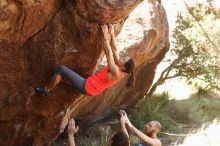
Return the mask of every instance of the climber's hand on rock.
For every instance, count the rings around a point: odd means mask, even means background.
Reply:
[[[101,26],[104,37],[105,40],[110,40],[111,37],[108,31],[108,26],[107,25],[103,25]]]
[[[111,24],[109,24],[109,31],[112,36],[116,35],[114,33],[114,26]]]

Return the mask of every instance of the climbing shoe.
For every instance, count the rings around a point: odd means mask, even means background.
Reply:
[[[42,87],[36,87],[35,90],[37,93],[47,96],[51,96],[52,94],[44,88]]]

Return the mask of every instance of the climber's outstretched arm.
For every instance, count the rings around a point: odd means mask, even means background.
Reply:
[[[112,79],[119,76],[119,67],[116,65],[113,55],[110,44],[109,44],[111,37],[108,31],[108,27],[107,25],[103,25],[101,26],[104,37],[104,50],[107,60],[108,65],[110,70],[110,75],[109,73],[107,78],[109,79]]]
[[[117,47],[117,43],[114,31],[114,27],[111,23],[109,26],[109,30],[111,35],[111,42],[110,42],[112,49],[114,60],[117,65],[119,63],[120,55],[119,57],[119,52]]]

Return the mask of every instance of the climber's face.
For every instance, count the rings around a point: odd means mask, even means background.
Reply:
[[[126,56],[127,57],[123,57],[122,60],[121,58],[123,65],[128,61],[129,61],[130,57]]]
[[[124,66],[124,64],[131,58],[127,56],[125,57],[121,57],[118,63],[119,66]]]
[[[127,61],[129,61],[130,57],[126,57],[128,56],[124,57],[121,57],[118,63],[118,65],[121,70],[125,70],[125,66],[124,66]]]

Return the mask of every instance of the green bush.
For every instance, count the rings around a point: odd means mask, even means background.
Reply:
[[[95,137],[88,138],[86,137],[79,137],[78,140],[80,141],[80,145],[83,146],[110,146],[108,140],[106,138],[102,137],[95,138]]]
[[[145,123],[150,121],[152,120],[156,120],[160,122],[162,126],[162,130],[165,129],[167,130],[165,131],[172,129],[171,126],[171,122],[167,111],[166,106],[169,102],[169,95],[166,93],[161,93],[163,94],[158,94],[154,95],[151,97],[146,97],[141,101],[140,101],[136,107],[136,108],[131,111],[131,115],[129,116],[132,122],[138,129],[143,129]]]

